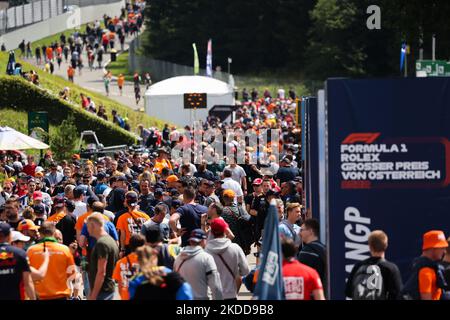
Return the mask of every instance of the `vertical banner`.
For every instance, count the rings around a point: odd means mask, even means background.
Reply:
[[[206,76],[211,77],[213,76],[212,67],[212,39],[209,39],[207,49],[207,53],[206,70]]]
[[[329,269],[332,299],[344,299],[345,281],[355,263],[370,256],[367,240],[371,231],[381,229],[387,233],[390,243],[385,257],[398,265],[404,281],[409,277],[412,260],[421,254],[422,236],[426,231],[437,229],[444,230],[448,237],[450,230],[450,78],[414,78],[408,79],[362,80],[331,79],[326,82],[326,101],[325,106],[327,139],[328,172],[325,183],[328,193],[328,231],[327,244],[329,252]]]
[[[194,75],[198,75],[199,73],[199,59],[196,44],[194,43],[191,45],[193,46],[194,54]]]

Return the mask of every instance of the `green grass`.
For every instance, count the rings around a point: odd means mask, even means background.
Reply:
[[[106,69],[110,71],[111,71],[114,76],[118,76],[122,73],[125,77],[126,81],[133,81],[133,74],[128,68],[128,61],[129,53],[130,52],[126,51],[118,55],[117,60],[114,62],[110,62]]]
[[[128,117],[132,132],[136,130],[138,124],[142,123],[144,126],[148,127],[155,126],[159,128],[163,128],[164,122],[158,119],[149,116],[141,112],[135,111],[126,106],[121,104],[102,95],[102,94],[90,91],[70,82],[64,78],[50,74],[30,64],[19,59],[16,59],[23,65],[23,71],[35,70],[39,75],[41,86],[56,95],[65,87],[69,87],[71,92],[71,102],[81,107],[80,93],[83,93],[93,99],[97,106],[104,105],[108,115],[108,119],[111,120],[111,112],[114,108],[123,117]],[[5,70],[8,59],[7,53],[0,53],[0,69]]]

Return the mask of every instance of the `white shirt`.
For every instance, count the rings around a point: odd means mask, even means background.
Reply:
[[[235,166],[237,167],[232,168],[231,165],[227,165],[224,170],[230,170],[232,173],[232,179],[237,182],[241,185],[242,177],[245,177],[246,175],[246,174],[244,170],[241,166],[237,165]]]
[[[237,203],[237,197],[241,197],[243,196],[243,192],[240,183],[238,183],[234,180],[231,178],[225,178],[223,181],[222,187],[224,190],[229,189],[233,190],[234,191],[236,196],[235,195],[234,203],[238,204]]]
[[[73,214],[78,220],[78,217],[82,215],[87,212],[87,208],[86,203],[85,203],[81,201],[76,201],[74,202],[75,206],[75,209],[73,213]]]

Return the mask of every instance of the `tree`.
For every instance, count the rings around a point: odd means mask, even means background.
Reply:
[[[62,160],[70,158],[74,151],[76,147],[76,143],[78,138],[78,133],[77,129],[75,125],[73,116],[69,116],[68,118],[62,121],[61,125],[56,128],[54,133],[50,136],[50,146],[57,160]]]

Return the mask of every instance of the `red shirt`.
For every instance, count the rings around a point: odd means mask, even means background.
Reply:
[[[36,164],[28,164],[23,167],[23,172],[30,176],[35,176],[35,170],[37,166]]]
[[[283,265],[282,270],[285,292],[286,300],[312,300],[312,295],[313,291],[319,289],[323,289],[321,281],[317,271],[310,267],[301,263],[298,260],[294,259],[290,261],[283,260]]]

